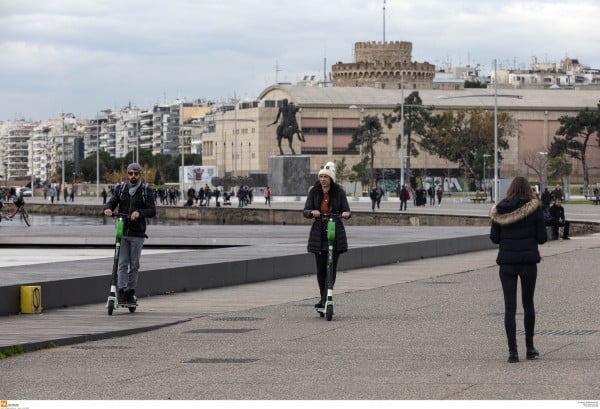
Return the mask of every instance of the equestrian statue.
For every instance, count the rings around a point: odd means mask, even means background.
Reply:
[[[269,126],[275,125],[282,116],[282,121],[278,126],[276,131],[278,146],[280,151],[280,155],[284,155],[281,145],[282,138],[287,138],[292,155],[296,155],[295,151],[292,146],[293,135],[297,134],[300,141],[304,143],[305,139],[299,127],[296,118],[296,112],[300,112],[300,108],[295,106],[293,102],[288,104],[288,100],[284,99],[282,104],[279,108],[278,113],[274,122],[268,125]]]

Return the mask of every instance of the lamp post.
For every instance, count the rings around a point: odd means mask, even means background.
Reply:
[[[405,139],[404,131],[404,103],[405,105],[404,96],[404,74],[402,71],[401,76],[401,118],[400,122],[401,130],[400,158],[400,188],[405,185],[404,178],[405,177],[404,170],[405,166],[404,147],[404,137]]]
[[[185,140],[184,136],[183,131],[180,130],[180,134],[181,140],[180,142],[181,146],[181,164],[180,191],[183,195],[184,189],[185,171],[184,158]]]
[[[543,164],[542,162],[543,167],[543,173],[541,190],[543,190],[546,186],[547,188],[547,175],[548,155],[548,151],[541,151],[537,153],[543,156]]]
[[[361,122],[362,122],[364,118],[365,108],[362,106],[358,106],[353,104],[348,107],[350,109],[360,109],[359,127],[361,126]],[[362,163],[363,156],[362,153],[362,142],[359,146],[359,163]],[[361,178],[361,188],[364,192],[364,188],[362,186],[362,175]],[[356,188],[355,190],[355,195],[356,193]],[[362,191],[361,194],[362,196]]]
[[[61,131],[62,135],[61,156],[61,191],[64,186],[65,176],[65,119],[64,114],[65,113],[61,114],[62,120],[62,127]],[[59,193],[59,198],[60,196],[60,191]]]
[[[487,189],[486,170],[486,158],[493,156],[489,154],[483,154],[483,172],[484,188],[484,192],[485,190],[487,195]]]
[[[99,151],[100,147],[99,143],[100,123],[99,119],[97,117],[96,126],[96,178],[96,198],[99,198],[99,179],[100,175],[99,166]]]

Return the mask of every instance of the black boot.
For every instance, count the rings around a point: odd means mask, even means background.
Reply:
[[[516,339],[512,339],[508,341],[509,351],[509,357],[507,362],[510,363],[515,363],[519,362],[518,351],[517,346]]]
[[[118,304],[122,304],[126,303],[126,298],[125,289],[121,288],[119,290],[118,288],[117,300]]]
[[[125,292],[126,300],[126,302],[133,305],[136,304],[135,290],[134,289],[130,289]]]
[[[534,348],[527,348],[526,359],[531,360],[537,359],[538,355],[539,357],[539,352]]]
[[[525,342],[527,346],[527,359],[536,359],[540,354],[537,349],[533,346],[533,337],[525,337]]]
[[[325,308],[326,302],[326,296],[323,296],[323,294],[321,291],[321,298],[319,302],[320,303],[315,304],[315,308],[320,309]]]
[[[527,337],[526,340],[526,344],[527,350],[526,355],[526,359],[531,360],[537,359],[538,355],[539,357],[539,352],[535,348],[533,342],[533,337]]]

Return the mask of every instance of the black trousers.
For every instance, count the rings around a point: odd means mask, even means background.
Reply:
[[[317,279],[320,291],[321,299],[322,300],[326,299],[327,293],[327,251],[322,251],[318,253],[315,253],[315,257],[317,272]],[[337,264],[339,256],[339,252],[335,251],[333,253],[332,285],[332,289],[335,283],[336,277]]]
[[[521,287],[522,303],[524,311],[524,324],[526,336],[526,342],[528,347],[533,347],[533,341],[535,321],[534,295],[537,276],[537,264],[514,264],[510,265],[501,265],[499,271],[504,296],[505,310],[504,321],[509,349],[516,351],[517,347],[516,342],[516,324],[517,294],[518,279],[520,278],[521,282]]]
[[[553,224],[553,228],[554,234],[557,239],[559,238],[559,227],[564,227],[563,233],[563,237],[569,237],[569,231],[570,225],[569,221],[564,220],[566,221],[560,222],[554,222]]]

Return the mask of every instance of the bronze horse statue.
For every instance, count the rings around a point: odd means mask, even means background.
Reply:
[[[280,155],[284,155],[281,145],[281,142],[284,137],[287,139],[292,155],[296,154],[292,145],[293,139],[293,135],[297,133],[299,141],[304,142],[305,140],[296,120],[295,115],[300,109],[292,103],[288,104],[288,100],[284,98],[282,106],[279,109],[277,116],[274,122],[268,125],[269,126],[276,124],[279,120],[280,116],[283,116],[282,122],[278,126],[276,131],[278,146],[280,151]]]

